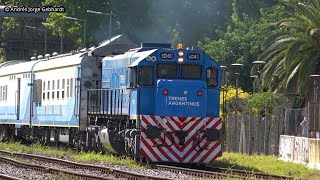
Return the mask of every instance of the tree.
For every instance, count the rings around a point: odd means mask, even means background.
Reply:
[[[263,75],[263,80],[264,86],[269,86],[272,81],[274,83],[273,90],[280,92],[300,93],[304,93],[308,87],[309,78],[310,74],[316,73],[320,72],[319,64],[320,60],[320,0],[308,0],[303,3],[296,0],[292,1],[287,1],[283,0],[282,2],[289,11],[290,13],[290,17],[279,20],[276,24],[272,24],[278,32],[269,37],[265,42],[266,49],[260,57],[260,60],[265,60],[267,63]]]
[[[260,8],[265,8],[270,7],[274,5],[279,1],[277,0],[235,0],[236,6],[236,13],[239,18],[239,19],[243,19],[243,15],[247,15],[251,18],[257,19],[261,16],[260,12]]]
[[[219,39],[206,38],[202,41],[199,42],[199,47],[207,52],[211,56],[215,58],[220,64],[228,66],[229,78],[230,82],[234,84],[235,79],[233,75],[235,70],[231,68],[231,64],[236,63],[240,63],[244,64],[244,69],[242,69],[240,77],[240,86],[245,90],[250,92],[252,85],[250,78],[250,72],[252,69],[252,62],[258,59],[259,54],[261,54],[263,49],[262,45],[268,35],[274,34],[277,31],[271,31],[267,25],[271,23],[277,22],[281,18],[285,16],[284,8],[276,6],[272,8],[260,9],[260,18],[256,19],[251,18],[244,14],[242,20],[239,19],[236,12],[236,3],[233,3],[233,13],[231,19],[227,24],[227,28],[225,32],[221,30],[216,30],[216,32],[219,36]]]

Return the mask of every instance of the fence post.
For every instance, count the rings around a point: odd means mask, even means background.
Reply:
[[[237,120],[238,111],[235,100],[234,98],[232,101],[231,99],[231,105],[234,110],[235,113],[234,118],[234,125],[233,127],[234,131],[233,135],[235,135],[234,138],[232,138],[234,141],[235,142],[231,144],[233,145],[232,148],[234,152],[237,152],[238,143],[239,141],[238,126],[238,118]]]
[[[262,146],[261,141],[261,136],[262,138],[261,133],[262,133],[261,128],[261,114],[259,113],[257,118],[259,118],[255,121],[256,122],[255,125],[256,132],[255,130],[256,137],[256,141],[255,148],[257,153],[260,154]]]
[[[229,106],[226,106],[228,116],[227,114],[227,138],[226,142],[227,148],[227,152],[230,152],[232,148],[231,145],[232,144],[231,141],[231,133],[232,135],[231,129],[232,125],[231,124],[231,110]]]
[[[307,113],[308,111],[307,118],[308,122],[309,120],[309,125],[308,130],[309,130],[308,134],[308,138],[311,137],[311,123],[312,125],[311,121],[310,117],[311,119],[310,114],[310,102],[308,102]]]
[[[249,109],[249,114],[248,119],[249,117],[248,122],[249,122],[248,125],[248,136],[249,144],[248,142],[249,151],[249,155],[252,155],[253,153],[253,149],[254,141],[255,139],[253,135],[252,135],[254,130],[253,127],[253,117],[252,106],[250,106]]]
[[[240,134],[240,138],[239,151],[243,153],[247,153],[246,148],[246,135],[245,131],[246,133],[245,120],[246,116],[245,107],[244,103],[237,102],[239,103],[239,106],[242,110],[242,117],[241,121]]]
[[[274,154],[278,155],[279,151],[279,146],[280,130],[280,115],[279,108],[280,110],[279,104],[275,98],[273,97],[272,96],[272,101],[275,106],[275,124],[274,122],[276,133],[275,141],[274,150]]]
[[[288,127],[289,125],[288,120],[288,116],[287,112],[288,106],[287,104],[288,102],[285,96],[283,94],[281,97],[284,103],[284,110],[285,108],[284,118],[285,134],[288,135],[289,133],[289,127]]]
[[[269,155],[269,147],[271,147],[270,138],[270,133],[272,118],[271,120],[272,116],[272,111],[269,110],[271,109],[266,109],[267,112],[268,110],[268,112],[265,119],[265,138],[264,136],[265,140],[265,146],[264,153],[265,155]]]

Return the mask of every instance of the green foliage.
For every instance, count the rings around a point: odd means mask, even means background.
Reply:
[[[235,0],[236,8],[236,12],[237,16],[241,19],[243,18],[243,15],[248,15],[249,17],[254,18],[256,19],[260,17],[260,11],[259,13],[260,8],[270,7],[278,2],[278,0],[272,0],[274,1],[266,0],[254,0],[256,1],[248,0]]]
[[[319,179],[320,175],[318,171],[314,169],[310,169],[303,165],[291,162],[286,162],[278,159],[277,157],[273,156],[256,155],[250,156],[245,154],[229,153],[223,153],[223,156],[219,158],[215,161],[213,165],[215,166],[229,168],[234,168],[241,169],[249,171],[255,171],[273,174],[288,176],[293,176],[297,179]]]
[[[92,10],[110,13],[112,11],[109,2],[101,0],[97,0],[93,2],[89,1],[65,0],[45,0],[45,4],[49,6],[62,6],[66,9],[65,13],[50,13],[49,15],[50,17],[46,19],[46,23],[54,24],[58,26],[63,27],[64,31],[64,35],[75,41],[77,47],[81,47],[83,43],[84,33],[84,21],[76,21],[62,18],[65,16],[73,17],[76,18],[86,20],[86,24],[87,46],[93,44],[93,38],[92,38],[94,30],[102,27],[106,22],[109,17],[100,15],[91,14],[87,13],[87,10]],[[50,26],[46,27],[51,29],[55,35],[60,35],[61,31],[61,28]],[[102,40],[106,39],[106,37],[103,39]]]
[[[236,14],[236,5],[234,2],[233,7],[234,10],[231,19],[227,24],[227,28],[226,31],[216,30],[216,32],[220,37],[217,39],[206,38],[198,43],[199,47],[205,51],[211,56],[215,58],[220,64],[228,66],[229,78],[230,82],[234,85],[235,79],[232,75],[234,74],[235,70],[230,64],[236,63],[240,63],[244,64],[244,68],[241,70],[240,81],[240,86],[246,91],[250,91],[252,86],[252,82],[249,77],[250,75],[250,71],[253,71],[252,74],[257,70],[252,69],[252,62],[258,59],[258,57],[264,49],[263,44],[267,36],[272,35],[280,30],[272,30],[269,24],[276,22],[283,17],[286,17],[286,14],[282,6],[276,6],[272,8],[268,9],[261,9],[260,13],[261,17],[257,19],[250,18],[244,14],[241,21]]]
[[[248,110],[251,106],[252,107],[255,114],[257,114],[262,110],[267,110],[267,112],[269,112],[276,108],[274,103],[272,99],[274,99],[279,105],[280,107],[282,103],[283,103],[280,95],[274,93],[268,92],[258,92],[260,93],[255,93],[250,96],[247,100],[246,107]]]
[[[134,162],[131,158],[127,157],[121,157],[115,156],[111,154],[104,155],[90,152],[86,153],[81,153],[79,154],[75,152],[70,150],[56,149],[48,147],[45,147],[39,144],[34,144],[30,146],[26,146],[16,142],[11,142],[9,143],[0,143],[0,149],[2,150],[14,152],[19,152],[23,153],[36,154],[49,155],[54,156],[58,158],[63,158],[68,157],[80,162],[104,162],[114,164],[124,165],[125,166],[137,168],[141,168],[143,167],[139,165]]]
[[[111,154],[104,155],[95,153],[90,153],[84,153],[76,154],[72,156],[75,160],[82,162],[103,162],[111,164],[117,164],[135,168],[140,168],[143,167],[139,165],[132,160],[132,158],[126,157],[127,156],[120,158],[117,156],[115,156]]]
[[[68,156],[70,156],[75,152],[69,151],[61,150],[45,147],[39,144],[34,144],[30,146],[26,146],[21,144],[17,142],[12,142],[10,143],[0,143],[0,148],[1,150],[18,152],[25,153],[43,154],[55,156],[61,158]]]
[[[262,60],[267,61],[264,73],[263,80],[264,86],[270,86],[271,82],[277,85],[272,87],[272,90],[280,92],[291,92],[304,93],[308,88],[310,77],[309,79],[310,74],[315,74],[320,72],[319,66],[320,58],[320,53],[319,49],[320,37],[319,31],[320,25],[319,23],[320,19],[320,0],[307,0],[303,2],[297,1],[282,1],[282,2],[290,14],[290,17],[280,19],[277,23],[273,24],[274,28],[278,30],[278,33],[268,37],[265,42],[265,46],[266,48],[260,58]]]

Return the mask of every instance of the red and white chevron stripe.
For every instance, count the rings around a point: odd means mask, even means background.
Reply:
[[[142,115],[142,119],[141,126],[142,124],[141,141],[140,152],[148,161],[155,162],[166,162],[189,163],[205,163],[205,164],[213,162],[217,157],[221,156],[221,141],[207,141],[205,133],[202,130],[213,128],[220,130],[222,126],[222,121],[220,118],[200,117],[182,117],[162,116]],[[156,139],[151,139],[147,137],[145,131],[148,126],[156,126],[163,130],[160,137]],[[188,135],[185,139],[184,145],[180,146],[178,137],[173,132],[177,130],[187,131]]]

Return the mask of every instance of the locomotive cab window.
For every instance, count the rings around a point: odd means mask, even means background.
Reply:
[[[189,64],[185,64],[181,66],[181,71],[182,75],[181,73],[183,79],[189,79],[200,80],[202,76],[202,67],[201,65]]]
[[[131,67],[127,70],[129,70],[129,78],[130,82],[129,87],[134,88],[136,87],[137,81],[137,68],[135,67]]]
[[[177,65],[173,63],[161,63],[157,64],[157,78],[172,79],[176,78],[177,76]]]
[[[214,87],[218,85],[218,79],[217,75],[218,77],[217,69],[213,67],[209,67],[208,69],[207,67],[206,74],[207,72],[206,77],[207,86],[210,87]]]
[[[152,86],[153,84],[153,75],[154,71],[153,67],[142,67],[140,68],[139,77],[139,84],[142,86]]]

